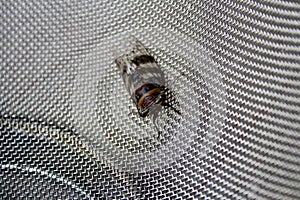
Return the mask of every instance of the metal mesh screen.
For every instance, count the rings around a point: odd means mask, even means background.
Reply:
[[[0,199],[11,198],[66,199],[223,199],[300,199],[300,58],[300,4],[296,1],[248,1],[244,2],[230,1],[175,1],[24,1],[0,1],[1,31],[0,70]],[[157,139],[157,131],[149,118],[143,119],[134,113],[136,109],[127,92],[114,62],[117,56],[130,50],[128,46],[128,36],[133,36],[142,42],[155,58],[165,75],[167,84],[173,92],[182,115],[176,115],[165,109],[160,113],[157,123],[162,132],[161,138]]]

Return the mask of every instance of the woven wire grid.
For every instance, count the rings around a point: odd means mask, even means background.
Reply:
[[[300,4],[292,1],[248,1],[244,2],[211,0],[204,2],[195,1],[129,2],[118,1],[110,2],[87,1],[83,2],[43,1],[6,1],[0,3],[1,28],[0,87],[0,198],[14,198],[107,199],[190,199],[194,198],[217,199],[300,199],[300,135],[300,91],[299,40]],[[128,51],[128,35],[136,37],[147,47],[164,72],[167,84],[174,93],[174,99],[182,115],[177,115],[164,108],[157,122],[163,133],[161,138],[157,140],[157,132],[150,119],[144,120],[134,113],[136,108],[125,88],[114,63],[115,57]]]

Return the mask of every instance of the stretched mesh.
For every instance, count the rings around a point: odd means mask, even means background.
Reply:
[[[10,198],[65,199],[278,199],[300,199],[300,193],[300,99],[300,48],[300,4],[295,1],[182,1],[69,1],[0,1],[1,30],[0,53],[0,199]],[[140,41],[156,60],[164,74],[167,86],[173,93],[171,102],[181,111],[179,115],[165,108],[161,111],[156,122],[139,117],[136,108],[127,91],[114,61],[118,56],[130,51],[128,40],[132,36]],[[163,133],[158,139],[154,122]]]

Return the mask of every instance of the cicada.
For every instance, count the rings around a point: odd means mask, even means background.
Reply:
[[[157,118],[159,112],[163,106],[173,109],[176,113],[180,114],[179,110],[175,109],[171,104],[167,102],[167,93],[169,90],[165,85],[165,77],[163,72],[157,63],[153,56],[151,56],[148,50],[144,47],[140,41],[136,40],[134,45],[131,51],[115,59],[116,64],[124,82],[125,86],[131,97],[136,107],[140,117],[153,116],[153,119]],[[155,123],[154,123],[157,129],[158,129]]]

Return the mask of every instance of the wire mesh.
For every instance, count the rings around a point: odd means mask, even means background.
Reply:
[[[217,199],[299,199],[300,165],[299,121],[300,93],[299,38],[300,4],[292,1],[245,1],[204,1],[153,1],[129,2],[73,1],[9,1],[1,2],[0,79],[0,198],[81,199],[189,199],[196,198]],[[164,109],[156,122],[162,131],[161,137],[157,140],[157,131],[149,118],[144,120],[134,113],[136,109],[117,70],[114,59],[119,55],[128,51],[128,36],[134,36],[142,42],[156,60],[166,77],[166,84],[174,93],[181,116]]]

